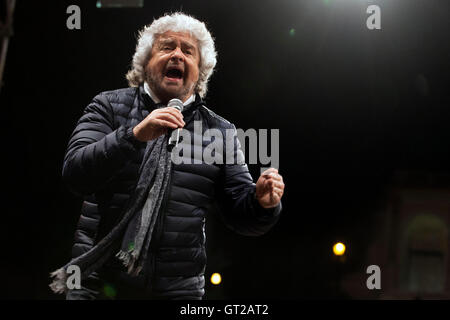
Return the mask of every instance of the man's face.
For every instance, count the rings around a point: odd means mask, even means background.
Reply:
[[[146,76],[146,80],[152,90],[164,104],[173,98],[177,98],[184,101],[192,95],[199,77],[199,72],[200,54],[198,48],[197,40],[185,32],[179,32],[167,31],[156,38],[153,45],[150,59],[145,68]]]

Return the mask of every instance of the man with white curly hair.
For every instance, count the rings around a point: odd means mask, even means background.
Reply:
[[[173,13],[159,18],[141,31],[132,65],[126,77],[131,87],[101,93],[87,106],[69,141],[63,165],[63,179],[71,190],[84,198],[70,262],[52,273],[54,280],[50,286],[55,293],[66,293],[66,299],[202,299],[204,294],[206,258],[205,220],[208,213],[218,204],[220,215],[227,226],[240,234],[257,236],[267,232],[279,218],[284,187],[283,179],[276,169],[267,169],[255,184],[245,164],[234,125],[208,109],[202,99],[207,91],[207,85],[216,63],[216,54],[213,38],[203,22],[182,13]],[[214,129],[226,135],[231,131],[232,137],[217,141],[223,149],[214,151],[224,156],[226,150],[232,150],[232,161],[212,163],[190,161],[208,147],[208,142],[196,139],[199,127],[202,134],[209,129]],[[193,151],[182,155],[186,161],[174,164],[166,145],[171,131],[179,128],[193,134],[194,140],[179,141]],[[70,283],[73,265],[81,271],[81,284]],[[173,99],[179,99],[183,105],[182,111],[166,105]]]

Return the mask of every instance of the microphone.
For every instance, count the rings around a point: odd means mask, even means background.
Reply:
[[[174,147],[176,147],[179,141],[180,132],[181,128],[177,128],[177,129],[172,130],[169,140],[168,145],[168,151],[171,152]],[[167,107],[172,107],[182,112],[184,107],[183,103],[181,100],[174,98],[169,101]]]

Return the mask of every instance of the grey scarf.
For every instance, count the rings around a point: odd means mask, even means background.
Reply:
[[[122,261],[129,274],[138,275],[145,265],[153,230],[167,186],[172,167],[170,153],[167,149],[168,135],[166,134],[148,142],[140,169],[138,181],[134,192],[130,198],[120,222],[115,226],[113,230],[88,251],[50,274],[53,280],[49,287],[56,293],[63,293],[67,291],[66,281],[68,276],[67,268],[72,265],[79,266],[81,273],[81,280],[85,279],[93,272],[97,270],[114,254]]]

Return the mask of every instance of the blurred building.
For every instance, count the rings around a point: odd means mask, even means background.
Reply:
[[[385,208],[376,218],[376,222],[373,226],[372,239],[365,258],[362,262],[360,271],[345,275],[341,283],[341,289],[352,298],[359,299],[450,299],[449,233],[450,223],[450,173],[401,172],[396,174],[390,186],[388,187]],[[366,284],[367,279],[370,275],[366,273],[366,268],[370,265],[378,265],[381,270],[381,290],[368,290]]]

